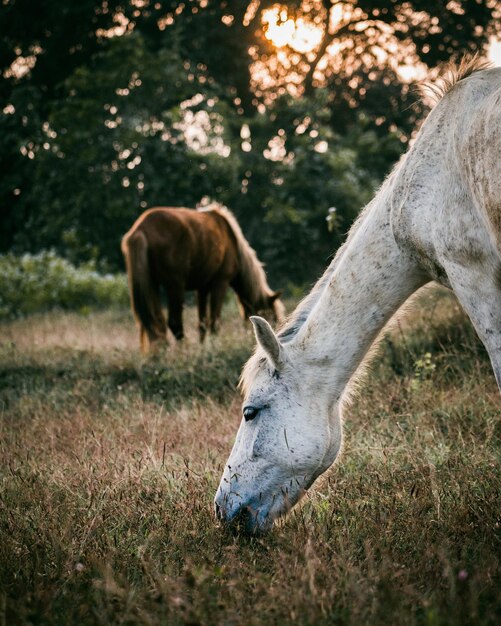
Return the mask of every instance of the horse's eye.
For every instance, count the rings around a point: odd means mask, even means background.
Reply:
[[[257,415],[258,414],[260,409],[256,407],[250,405],[243,408],[243,416],[245,420],[246,421],[250,421],[254,419]]]

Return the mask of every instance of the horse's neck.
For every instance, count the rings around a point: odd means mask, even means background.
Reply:
[[[358,228],[335,264],[331,277],[298,334],[294,342],[299,357],[313,368],[305,367],[305,372],[311,372],[312,378],[317,380],[321,388],[328,388],[330,393],[339,396],[363,359],[379,332],[393,314],[408,297],[428,280],[409,255],[402,252],[395,242],[390,223],[391,183],[385,185],[367,209]]]
[[[254,306],[255,295],[253,292],[252,286],[249,281],[240,269],[232,282],[232,286],[242,305]]]

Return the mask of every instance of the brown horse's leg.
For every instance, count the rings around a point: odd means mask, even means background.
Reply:
[[[168,302],[168,325],[177,340],[180,340],[184,338],[182,315],[183,314],[184,296],[184,286],[179,283],[172,283],[166,286],[166,290]]]
[[[204,290],[198,290],[198,306],[199,324],[199,328],[200,342],[204,341],[206,335],[208,322],[207,315],[207,299],[208,293]]]
[[[211,316],[210,323],[210,329],[211,333],[216,333],[218,329],[218,321],[220,317],[225,294],[229,284],[227,281],[219,283],[215,286],[211,292],[210,297],[210,312]]]
[[[147,353],[149,349],[153,349],[163,343],[167,344],[167,325],[159,303],[159,308],[151,325],[147,327],[140,323],[139,327],[140,333],[140,342],[142,351]]]

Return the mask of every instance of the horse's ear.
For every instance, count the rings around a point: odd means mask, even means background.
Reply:
[[[270,325],[264,318],[257,316],[252,316],[249,318],[253,325],[256,338],[258,343],[265,352],[274,367],[278,370],[282,369],[284,361],[283,349],[278,339]]]
[[[281,323],[285,316],[285,308],[280,298],[282,291],[279,290],[273,293],[269,298],[269,307],[272,309],[275,321]]]
[[[282,290],[277,290],[279,291],[275,291],[269,298],[270,304],[273,304],[276,300],[280,298],[283,292]]]

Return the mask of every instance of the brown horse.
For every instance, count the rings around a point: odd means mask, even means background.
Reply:
[[[258,311],[271,309],[277,321],[282,319],[284,309],[277,292],[272,291],[268,285],[262,265],[246,240],[233,214],[224,207],[211,205],[208,209],[198,210],[183,208],[152,208],[142,214],[122,239],[122,251],[124,255],[129,279],[132,309],[140,329],[140,340],[143,351],[147,351],[150,344],[160,340],[166,340],[167,326],[161,305],[160,290],[165,289],[168,306],[168,325],[177,340],[184,337],[182,317],[184,298],[186,290],[196,290],[198,294],[198,308],[200,341],[204,339],[208,327],[215,333],[227,287],[231,286],[238,297],[242,317],[246,318]],[[210,295],[210,320],[207,316],[207,302]]]

